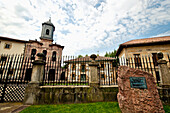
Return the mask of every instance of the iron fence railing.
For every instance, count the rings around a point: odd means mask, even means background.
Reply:
[[[32,64],[30,59],[29,58],[22,55],[0,55],[0,102],[10,102],[19,101],[23,101],[24,97],[25,88],[28,82],[29,83],[31,79],[32,68]]]
[[[27,83],[31,80],[32,66],[32,60],[31,62],[30,58],[26,57],[23,55],[1,55],[0,58],[0,83],[13,83],[22,84]]]
[[[99,61],[99,82],[101,86],[104,85],[117,85],[117,70],[118,68],[116,63],[117,63],[115,58],[113,59],[108,59],[110,58],[106,59],[105,59],[97,61],[98,63]]]
[[[160,76],[158,66],[157,60],[158,62],[158,57],[156,56],[157,57],[153,57],[153,55],[149,54],[147,55],[139,56],[141,55],[136,56],[132,56],[124,57],[119,59],[120,66],[122,65],[137,69],[139,69],[152,74],[154,76],[157,83],[159,86],[160,80]]]
[[[57,58],[57,59],[53,61],[50,57],[46,58],[45,73],[43,78],[42,85],[89,85],[89,67],[88,65],[90,61],[88,58],[78,58],[67,56],[65,56],[61,58]]]

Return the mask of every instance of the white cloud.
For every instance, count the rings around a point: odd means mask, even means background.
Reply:
[[[165,25],[169,24],[170,20],[170,2],[162,0],[163,1],[152,0],[154,1],[142,0],[117,0],[81,0],[77,1],[73,0],[60,0],[56,1],[50,0],[23,0],[21,1],[17,0],[13,1],[10,0],[0,1],[0,35],[5,36],[22,39],[28,40],[29,39],[39,39],[41,32],[41,27],[42,23],[48,20],[51,15],[52,21],[56,28],[55,35],[54,39],[57,43],[65,46],[63,55],[91,54],[91,53],[99,50],[102,55],[106,51],[111,51],[117,48],[119,44],[129,40],[135,37],[141,37],[146,32],[151,29],[153,25]],[[63,29],[69,32],[67,34],[62,34]],[[86,53],[82,53],[85,51]],[[95,6],[98,5],[98,7]]]

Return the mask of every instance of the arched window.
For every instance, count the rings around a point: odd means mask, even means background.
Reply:
[[[31,60],[35,60],[36,49],[32,49],[31,54]]]
[[[49,29],[46,30],[46,35],[49,35]]]
[[[43,54],[46,56],[47,55],[47,51],[45,50],[43,50]]]
[[[45,50],[43,50],[43,54],[45,55],[44,60],[46,60],[47,51]]]
[[[56,61],[56,51],[53,51],[52,56],[52,61]]]
[[[54,81],[55,79],[55,69],[50,69],[49,71],[48,80],[50,80]]]

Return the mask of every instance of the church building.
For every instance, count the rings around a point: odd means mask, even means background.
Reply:
[[[61,59],[62,55],[62,51],[64,48],[65,47],[55,43],[53,43],[53,34],[55,30],[55,26],[51,23],[51,19],[49,19],[49,21],[42,23],[42,29],[40,39],[40,41],[34,40],[30,40],[26,43],[25,52],[25,56],[29,57],[32,59],[30,60],[35,60],[37,52],[38,53],[44,53],[45,57],[45,59],[46,61],[48,57],[49,58],[53,61],[56,61],[56,59]]]

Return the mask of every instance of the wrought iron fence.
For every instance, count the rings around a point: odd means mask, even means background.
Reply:
[[[22,101],[24,97],[25,88],[27,84],[31,79],[32,65],[31,60],[27,57],[22,56],[24,55],[0,55],[0,100],[1,102],[6,101]]]
[[[160,76],[158,66],[157,60],[158,62],[158,57],[156,54],[155,56],[152,54],[147,54],[149,55],[144,55],[142,56],[138,55],[134,56],[130,56],[121,58],[119,60],[120,65],[124,65],[129,67],[142,70],[152,74],[154,76],[158,86],[160,82]],[[166,56],[169,60],[169,54],[165,54],[164,56],[166,59]]]
[[[56,60],[51,59],[50,57],[46,58],[45,73],[43,78],[42,85],[89,85],[89,67],[88,65],[90,61],[89,58],[83,58],[85,57],[79,58],[67,56],[65,56],[61,58],[56,58]]]
[[[99,81],[101,82],[99,82],[101,86],[104,85],[117,85],[117,68],[118,70],[117,59],[115,58],[104,58],[106,59],[98,60],[97,61],[99,64]]]
[[[23,55],[1,55],[0,58],[0,83],[13,83],[22,84],[27,83],[31,80],[32,66],[32,60],[31,62],[30,58],[26,57]]]

